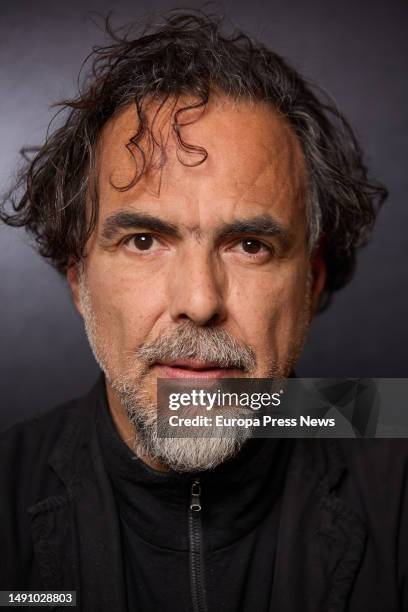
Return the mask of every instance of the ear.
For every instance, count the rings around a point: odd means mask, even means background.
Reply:
[[[320,298],[325,285],[326,279],[327,268],[324,255],[325,253],[325,247],[324,240],[321,240],[314,253],[311,264],[312,279],[311,298],[311,319],[315,316],[319,308]]]
[[[69,265],[66,273],[67,277],[68,284],[69,284],[74,304],[80,315],[82,316],[82,311],[80,295],[79,286],[80,283],[79,278],[79,263],[73,263]]]

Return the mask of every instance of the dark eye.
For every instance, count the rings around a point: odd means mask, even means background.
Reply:
[[[242,241],[242,247],[244,251],[250,254],[256,254],[260,252],[263,247],[263,245],[260,241],[253,239],[246,239]]]
[[[160,246],[156,238],[152,234],[146,233],[139,233],[131,236],[124,241],[124,245],[126,249],[135,252],[141,252],[154,251],[161,247]]]
[[[148,250],[152,247],[153,243],[153,237],[149,234],[138,234],[140,235],[136,235],[130,240],[134,247],[135,247],[139,250]]]
[[[254,263],[265,263],[271,259],[274,255],[274,247],[256,238],[247,237],[249,238],[243,238],[236,242],[232,247],[232,251],[248,262],[251,261]]]

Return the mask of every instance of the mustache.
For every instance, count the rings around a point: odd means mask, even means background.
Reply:
[[[201,328],[190,322],[184,322],[175,330],[163,335],[150,342],[143,343],[134,353],[137,358],[149,366],[159,361],[169,361],[179,359],[190,359],[214,362],[218,367],[240,369],[248,373],[256,369],[256,358],[255,353],[251,347],[240,342],[223,328]]]

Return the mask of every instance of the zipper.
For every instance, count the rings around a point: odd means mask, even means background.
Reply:
[[[206,612],[207,609],[205,595],[204,564],[203,561],[202,538],[202,532],[201,513],[202,509],[201,502],[201,481],[197,478],[191,483],[191,494],[189,510],[189,533],[190,555],[190,567],[191,589],[193,608],[193,612]]]

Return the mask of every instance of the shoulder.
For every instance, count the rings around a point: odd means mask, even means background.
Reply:
[[[408,439],[393,438],[385,439],[374,438],[376,439],[339,439],[337,442],[341,452],[342,458],[348,469],[355,478],[374,483],[380,478],[386,480],[391,483],[406,477],[406,473],[408,462]],[[387,484],[382,481],[382,485]]]
[[[408,439],[396,438],[391,439],[367,438],[330,439],[326,438],[298,440],[299,451],[296,463],[300,472],[309,473],[324,479],[329,488],[334,490],[338,496],[347,500],[363,514],[374,517],[394,516],[397,521],[401,517],[401,507],[405,506],[408,512]]]
[[[339,494],[348,500],[364,520],[367,528],[367,549],[366,556],[374,560],[373,567],[378,568],[381,561],[385,560],[386,567],[381,570],[385,574],[391,572],[399,591],[401,600],[401,609],[408,610],[408,551],[406,545],[408,538],[408,439],[356,439],[356,440],[338,440],[348,471],[342,482]]]
[[[65,448],[80,436],[81,431],[85,431],[91,420],[93,406],[100,386],[99,381],[86,396],[61,404],[46,412],[21,423],[16,424],[0,434],[0,463],[2,467],[0,474],[0,489],[3,494],[14,490],[33,500],[51,487],[55,488],[53,484],[57,479],[48,463],[55,452],[63,453]]]
[[[80,407],[86,403],[82,397],[60,405],[59,405],[44,413],[12,426],[4,431],[0,435],[0,451],[4,457],[6,455],[14,456],[14,459],[19,463],[24,459],[34,459],[39,460],[47,455],[59,438],[66,432],[66,428],[73,424],[80,417]]]
[[[398,541],[402,530],[406,535],[408,531],[408,439],[350,439],[348,440],[337,440],[346,469],[340,487],[340,495],[347,497],[367,520],[372,532],[391,541]]]
[[[76,399],[56,406],[45,412],[11,426],[0,433],[0,448],[2,452],[11,451],[12,448],[17,446],[32,447],[34,450],[47,445],[47,441],[55,440],[55,435],[75,414],[80,399]]]

